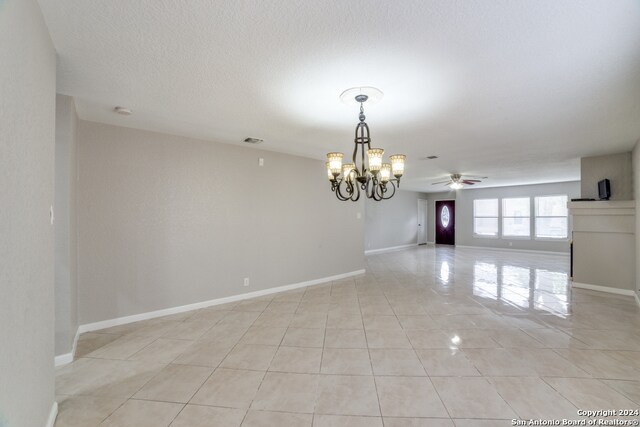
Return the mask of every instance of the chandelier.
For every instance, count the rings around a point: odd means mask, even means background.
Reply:
[[[389,163],[383,163],[384,150],[380,148],[371,148],[371,141],[369,128],[365,120],[364,108],[363,104],[369,99],[378,100],[382,97],[382,92],[376,88],[368,87],[358,87],[345,90],[340,97],[344,102],[352,102],[351,97],[360,105],[359,120],[355,130],[354,149],[351,163],[343,163],[343,152],[328,152],[326,165],[328,177],[331,184],[331,189],[341,201],[358,201],[362,192],[369,198],[376,201],[386,200],[392,198],[400,184],[400,179],[404,173],[404,168],[406,156],[402,154],[397,154],[389,156]]]

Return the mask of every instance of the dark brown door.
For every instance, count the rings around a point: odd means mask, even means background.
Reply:
[[[455,245],[455,201],[436,201],[435,208],[436,206],[436,244],[440,244]]]

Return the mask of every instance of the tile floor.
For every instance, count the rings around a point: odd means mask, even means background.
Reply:
[[[568,257],[430,246],[367,257],[367,275],[340,281],[83,334],[79,340],[76,361],[57,370],[58,427],[78,426],[195,427],[203,426],[426,427],[509,426],[513,418],[577,418],[576,409],[628,409],[640,407],[640,311],[632,298],[568,288]]]

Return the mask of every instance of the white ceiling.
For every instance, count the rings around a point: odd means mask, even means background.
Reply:
[[[431,183],[453,172],[490,176],[481,186],[579,180],[579,157],[630,150],[640,135],[640,2],[636,0],[519,0],[466,1],[310,0],[39,0],[58,53],[58,92],[76,97],[79,116],[83,119],[237,144],[248,135],[266,140],[259,148],[320,158],[328,151],[351,152],[358,107],[342,105],[337,97],[346,87],[373,85],[386,92],[383,101],[366,109],[374,146],[385,147],[387,155],[402,151],[409,156],[403,188],[434,192]],[[111,112],[117,104],[135,110],[128,118]],[[420,160],[427,155],[439,155],[437,160]]]

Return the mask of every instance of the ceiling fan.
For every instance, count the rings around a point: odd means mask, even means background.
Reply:
[[[451,174],[448,180],[444,181],[436,182],[431,185],[443,184],[448,186],[452,189],[461,189],[465,185],[473,185],[476,183],[481,182],[482,179],[486,179],[488,177],[479,177],[467,175],[457,174]]]

